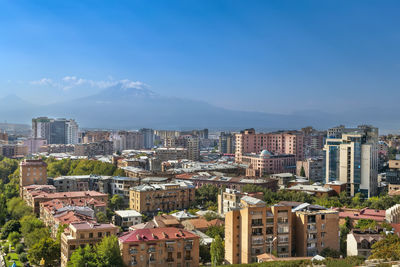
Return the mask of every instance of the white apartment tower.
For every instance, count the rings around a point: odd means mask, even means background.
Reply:
[[[358,193],[362,193],[365,197],[370,197],[377,194],[378,154],[378,128],[364,125],[354,129],[345,128],[342,126],[328,130],[328,137],[325,144],[324,149],[326,157],[326,162],[325,179],[326,183],[336,181],[345,182],[347,185],[347,192],[349,196],[353,196]]]

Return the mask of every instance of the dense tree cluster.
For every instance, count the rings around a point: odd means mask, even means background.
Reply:
[[[85,159],[75,160],[67,159],[57,160],[51,157],[44,160],[48,165],[47,169],[49,177],[54,177],[66,175],[85,175],[94,174],[99,175],[120,176],[124,176],[124,171],[116,167],[115,165],[95,160],[89,160]]]
[[[400,202],[400,196],[394,196],[382,195],[378,197],[372,197],[368,199],[362,198],[361,194],[359,193],[352,197],[347,196],[345,192],[343,192],[338,196],[333,196],[315,197],[305,193],[301,192],[296,192],[284,190],[280,190],[276,192],[273,192],[265,188],[259,186],[253,185],[247,185],[242,188],[244,192],[264,192],[264,200],[269,204],[275,204],[281,201],[286,201],[307,202],[307,203],[320,205],[328,208],[335,207],[362,208],[368,207],[372,209],[378,209],[383,210],[387,209]]]
[[[118,240],[116,236],[110,236],[102,239],[100,243],[93,247],[89,245],[87,245],[83,248],[80,247],[72,253],[70,261],[67,266],[74,267],[116,267],[123,266],[123,262],[119,247]]]

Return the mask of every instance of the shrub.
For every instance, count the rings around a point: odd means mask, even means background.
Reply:
[[[24,263],[28,261],[27,257],[27,253],[22,253],[18,255],[19,260]]]
[[[3,245],[3,252],[6,254],[8,254],[9,250],[9,247],[7,243],[4,247]]]
[[[23,244],[17,244],[15,249],[17,254],[21,254],[24,250],[24,248]]]

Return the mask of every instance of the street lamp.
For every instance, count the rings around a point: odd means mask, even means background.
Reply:
[[[278,238],[276,237],[274,237],[270,242],[269,240],[270,248],[270,258],[272,261],[272,246],[273,242]]]

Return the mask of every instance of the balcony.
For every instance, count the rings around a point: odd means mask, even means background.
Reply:
[[[187,244],[189,245],[185,245],[185,250],[192,250],[192,245],[190,244],[191,245]]]
[[[167,258],[166,262],[174,262],[174,259],[172,258]]]
[[[131,261],[130,264],[132,266],[134,266],[138,264],[138,262],[136,261]]]
[[[264,239],[262,238],[258,238],[256,239],[252,239],[252,244],[255,245],[260,245],[264,244]]]
[[[261,223],[253,223],[252,222],[251,227],[262,227],[265,226]]]
[[[193,258],[189,256],[184,258],[186,260],[184,261],[189,261],[193,260]]]
[[[137,254],[138,252],[138,250],[136,249],[130,249],[129,253],[130,251],[130,254]]]
[[[155,253],[156,252],[156,248],[154,247],[150,247],[148,250],[149,253]]]
[[[316,233],[317,232],[317,228],[315,227],[311,227],[307,229],[307,232],[310,233]]]
[[[169,252],[173,252],[174,251],[174,247],[167,247],[167,251]]]

